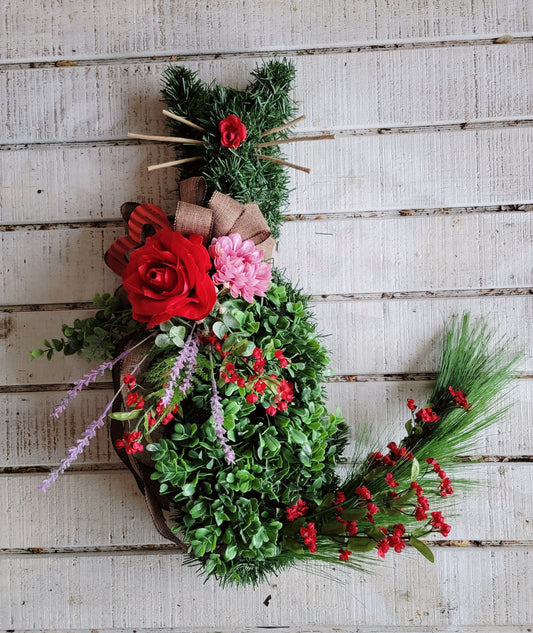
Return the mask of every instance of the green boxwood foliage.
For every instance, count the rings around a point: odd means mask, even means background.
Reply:
[[[245,400],[245,389],[219,379],[218,386],[224,412],[224,426],[237,459],[234,465],[227,464],[222,449],[216,439],[210,405],[211,385],[204,379],[197,381],[191,394],[183,403],[183,419],[174,426],[171,435],[148,447],[155,463],[153,478],[159,481],[161,492],[171,495],[176,529],[184,531],[184,540],[190,544],[190,553],[199,561],[207,575],[215,575],[223,582],[258,582],[267,574],[291,563],[294,553],[283,550],[280,531],[286,507],[302,496],[316,500],[339,484],[334,471],[344,447],[346,431],[343,419],[326,411],[322,384],[329,360],[325,349],[319,340],[306,299],[278,276],[277,283],[273,283],[266,297],[251,304],[239,299],[224,303],[239,326],[238,334],[263,350],[267,359],[272,359],[274,349],[281,349],[291,361],[283,376],[294,384],[294,398],[286,411],[268,417],[261,402],[249,403]]]

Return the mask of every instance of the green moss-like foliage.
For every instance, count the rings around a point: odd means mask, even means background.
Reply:
[[[286,411],[270,416],[266,415],[264,402],[250,403],[245,400],[245,389],[218,379],[228,439],[236,455],[236,464],[228,465],[215,435],[210,404],[212,389],[209,381],[199,381],[183,404],[183,419],[175,425],[171,435],[150,447],[155,464],[154,478],[160,482],[161,490],[172,497],[175,521],[190,546],[190,552],[207,575],[215,575],[221,582],[258,583],[267,575],[291,564],[294,558],[293,552],[283,549],[281,530],[286,507],[302,496],[318,499],[338,485],[334,469],[344,448],[346,429],[341,418],[325,411],[323,381],[329,359],[317,336],[316,329],[305,298],[278,277],[278,283],[273,283],[266,297],[251,304],[239,299],[230,302],[230,310],[240,324],[240,329],[274,364],[273,351],[281,348],[291,364],[279,374],[294,385],[294,398]],[[211,353],[204,349],[199,355]]]
[[[295,118],[296,107],[290,95],[295,75],[294,67],[291,62],[274,60],[265,63],[252,73],[254,80],[244,91],[213,84],[207,85],[200,80],[195,73],[181,66],[170,66],[163,74],[163,99],[170,111],[204,128],[203,133],[170,118],[168,124],[176,136],[204,140],[205,146],[177,145],[178,157],[202,156],[202,161],[182,165],[180,179],[203,174],[208,184],[208,194],[218,190],[242,202],[256,202],[268,222],[274,237],[278,237],[282,217],[281,213],[287,203],[289,178],[285,168],[281,165],[255,157],[256,152],[282,159],[283,155],[278,146],[256,149],[254,145],[266,141],[287,138],[286,130],[262,138],[261,133],[281,125]],[[247,127],[247,138],[237,149],[230,149],[221,145],[218,124],[230,114],[238,116]]]

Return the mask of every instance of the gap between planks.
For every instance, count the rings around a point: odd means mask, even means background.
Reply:
[[[512,464],[533,463],[533,455],[471,455],[457,457],[456,461],[460,463],[471,464],[488,464],[499,463]],[[112,463],[87,463],[74,464],[69,467],[68,473],[113,473],[116,471],[126,471],[126,467],[122,462]],[[10,466],[0,467],[0,477],[3,475],[28,475],[48,473],[51,469],[50,465],[32,465],[30,466]],[[348,460],[341,458],[338,464],[347,464]]]
[[[144,544],[142,545],[89,546],[81,547],[62,547],[42,548],[38,547],[18,548],[0,548],[0,558],[14,558],[30,556],[89,556],[106,554],[115,555],[134,555],[169,554],[184,553],[173,544]],[[523,540],[436,540],[434,541],[426,541],[431,548],[475,548],[498,549],[502,548],[517,549],[533,549],[533,541]]]
[[[406,626],[388,625],[380,626],[370,625],[334,626],[312,626],[311,628],[291,625],[266,625],[264,626],[209,627],[191,627],[169,628],[163,627],[126,629],[122,628],[74,629],[39,629],[39,633],[133,633],[175,633],[263,633],[267,631],[289,633],[531,633],[533,629],[532,625],[469,625],[451,626],[447,625],[439,626],[412,625]],[[20,629],[6,629],[4,633],[35,633],[36,629]],[[268,597],[263,604],[268,608]]]
[[[320,130],[320,135],[334,135],[337,139],[347,137],[404,134],[452,132],[523,127],[532,127],[533,119],[529,117],[514,117],[510,119],[498,119],[480,120],[403,126],[397,125],[361,128],[326,130]],[[0,151],[10,151],[40,149],[38,150],[71,147],[82,149],[89,147],[118,146],[154,145],[153,141],[143,141],[132,139],[127,139],[120,138],[100,138],[75,141],[40,141],[24,143],[6,143],[0,144]],[[316,134],[316,129],[302,134],[302,138],[311,137]]]
[[[471,298],[533,295],[533,287],[512,287],[507,288],[456,289],[432,291],[428,290],[416,291],[401,291],[366,293],[352,293],[308,295],[311,303],[336,303],[340,302],[396,300],[440,299],[461,298]],[[35,304],[22,304],[0,305],[0,313],[20,313],[50,311],[71,311],[96,309],[92,302],[69,302],[65,303]]]
[[[409,373],[399,373],[337,374],[327,377],[325,381],[327,383],[383,382],[421,382],[434,381],[436,378],[436,373],[411,372]],[[72,383],[60,383],[40,384],[36,383],[34,384],[12,385],[0,385],[0,394],[30,393],[66,391],[73,387]],[[90,384],[86,389],[99,391],[106,390],[110,390],[114,387],[111,382],[102,381]],[[533,380],[533,374],[526,372],[518,372],[512,377],[517,380]]]
[[[399,217],[457,215],[491,213],[504,213],[521,212],[528,213],[533,211],[533,204],[525,203],[510,203],[497,205],[483,205],[463,207],[445,207],[373,210],[335,213],[305,214],[306,213],[286,214],[283,219],[284,222],[329,221]],[[70,229],[80,230],[78,229],[119,228],[124,227],[124,220],[114,219],[107,220],[92,220],[72,222],[29,223],[15,224],[0,224],[0,232],[61,230]]]
[[[109,65],[124,65],[138,63],[154,63],[159,62],[176,63],[230,59],[245,59],[256,58],[260,61],[266,57],[310,56],[314,55],[359,53],[405,49],[452,48],[469,46],[500,45],[513,45],[533,42],[533,35],[526,35],[510,36],[512,40],[503,42],[499,41],[505,32],[491,37],[467,38],[433,39],[429,38],[406,41],[392,41],[368,44],[356,44],[345,46],[320,46],[301,48],[289,48],[270,50],[242,51],[232,51],[201,53],[187,53],[160,55],[135,55],[92,57],[71,57],[66,59],[20,62],[0,61],[0,68],[7,70],[52,68],[64,68]]]

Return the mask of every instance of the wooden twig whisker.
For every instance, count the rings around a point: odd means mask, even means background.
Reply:
[[[167,117],[173,119],[201,132],[204,132],[204,128],[186,119],[167,110],[163,110],[162,113]]]
[[[303,115],[299,117],[284,124],[261,133],[261,137],[263,137],[283,130],[288,128],[305,119],[305,115]]]
[[[132,133],[128,133],[127,135],[129,138],[133,138],[142,140],[146,140],[163,142],[178,143],[200,145],[205,145],[204,141],[201,140],[184,138],[180,137],[162,136],[149,135]]]
[[[175,166],[187,163],[197,161],[203,158],[199,156],[195,156],[197,157],[192,157],[171,161],[159,164],[153,165],[148,166],[148,171]]]
[[[326,134],[322,135],[299,137],[292,137],[287,139],[275,140],[262,143],[256,145],[255,148],[260,148],[272,146],[282,144],[284,144],[302,141],[307,141],[326,140],[335,138],[335,134]]]
[[[306,172],[307,173],[311,173],[309,168],[290,163],[281,159],[266,155],[258,154],[254,154],[254,156],[260,159],[269,161],[295,169]]]

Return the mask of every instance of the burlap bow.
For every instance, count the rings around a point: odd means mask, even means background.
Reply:
[[[191,234],[201,235],[207,248],[213,238],[238,232],[243,240],[252,240],[257,247],[263,251],[263,260],[271,259],[275,242],[268,225],[257,204],[253,203],[243,204],[220,192],[215,192],[209,201],[207,207],[203,207],[206,191],[206,180],[200,176],[182,181],[179,185],[179,199],[174,221],[173,229],[188,238]],[[127,265],[129,252],[142,245],[146,238],[163,228],[170,228],[170,223],[164,212],[154,205],[148,204],[126,203],[120,208],[125,221],[128,235],[117,240],[105,254],[105,262],[116,274],[121,275]]]

